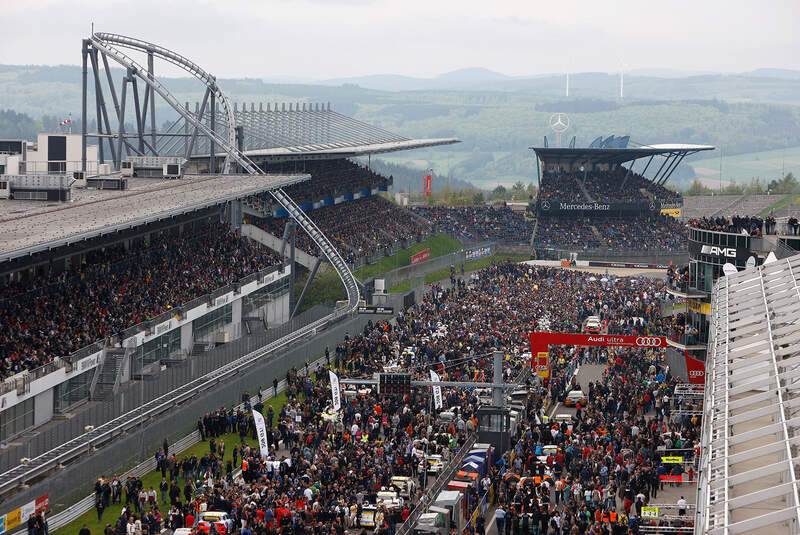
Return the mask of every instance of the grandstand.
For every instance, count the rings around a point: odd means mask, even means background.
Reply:
[[[0,459],[0,493],[11,503],[23,503],[43,486],[42,477],[157,413],[150,412],[195,399],[207,386],[325,329],[338,329],[338,322],[349,325],[361,295],[347,263],[372,262],[397,247],[423,238],[432,231],[425,222],[379,196],[393,181],[347,158],[458,142],[454,139],[415,140],[398,136],[333,112],[329,107],[291,106],[260,112],[235,108],[212,76],[186,58],[151,43],[112,34],[94,34],[83,43],[83,58],[94,73],[98,131],[72,135],[40,135],[39,149],[64,144],[64,155],[42,167],[26,161],[24,151],[15,156],[14,174],[3,175],[2,182],[10,185],[10,199],[0,200],[0,303],[4,316],[0,329],[0,438],[4,446]],[[300,303],[293,300],[295,274],[293,241],[283,230],[290,219],[296,223],[298,247],[330,263],[343,282],[344,307],[295,318]],[[144,106],[136,106],[138,132],[125,133],[124,122],[114,131],[100,102],[106,77],[98,69],[110,59],[126,68],[119,94],[136,90],[135,79],[145,87]],[[179,66],[205,84],[206,92],[195,114],[179,104],[154,73],[157,59]],[[160,96],[180,115],[179,124],[158,132],[151,103]],[[52,183],[63,189],[65,203],[23,194],[26,186]],[[202,356],[212,347],[242,339],[252,330],[259,337],[250,339],[213,361]],[[276,232],[271,241],[247,229],[251,221]],[[130,385],[146,378],[155,382],[135,394]],[[113,460],[113,470],[121,470],[128,457]],[[106,90],[117,101],[110,74]],[[205,359],[216,363],[216,370],[197,364]]]
[[[576,253],[581,258],[640,258],[646,255],[652,259],[676,259],[685,254],[686,232],[680,221],[683,208],[683,196],[665,187],[672,173],[686,155],[714,148],[701,145],[662,145],[630,146],[628,137],[615,138],[611,136],[606,141],[600,138],[587,148],[560,148],[532,147],[536,155],[537,169],[541,168],[538,195],[536,201],[537,226],[532,241],[537,257],[568,257]],[[647,162],[641,173],[633,172],[633,167],[640,158]],[[646,179],[651,163],[654,173]]]

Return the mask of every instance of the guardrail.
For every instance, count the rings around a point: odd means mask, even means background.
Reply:
[[[149,402],[128,412],[33,459],[26,465],[19,465],[0,475],[0,496],[19,486],[41,475],[86,453],[145,421],[162,413],[196,395],[211,388],[226,378],[239,372],[240,369],[261,358],[294,343],[308,335],[313,334],[350,314],[349,309],[334,310],[331,315],[311,323],[269,344]]]
[[[461,463],[470,449],[475,443],[478,436],[474,433],[467,437],[466,441],[444,468],[434,482],[424,493],[416,507],[412,510],[405,522],[396,530],[396,535],[405,535],[410,532],[420,515],[427,510],[432,503],[436,496],[457,471],[461,467]]]
[[[95,494],[91,494],[66,509],[48,518],[48,527],[51,532],[65,526],[95,507]],[[146,460],[120,475],[120,480],[124,480],[129,476],[141,477],[156,469],[156,461],[151,455]],[[198,431],[194,431],[188,435],[177,441],[170,447],[177,452],[182,452],[202,441]],[[278,382],[278,393],[283,392],[288,389],[288,382],[284,379]],[[314,370],[318,364],[324,364],[326,358],[322,357],[310,364],[309,370]],[[262,402],[272,398],[276,395],[274,389],[269,388]],[[258,400],[258,396],[252,396],[250,401],[252,407]],[[239,410],[244,407],[244,403],[240,403],[233,408]],[[305,375],[305,368],[299,368],[298,375]]]

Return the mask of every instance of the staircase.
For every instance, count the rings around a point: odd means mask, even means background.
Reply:
[[[113,396],[118,386],[118,375],[123,365],[126,353],[126,348],[107,348],[104,352],[101,362],[95,374],[91,391],[90,400],[108,400]]]
[[[596,238],[598,239],[601,244],[602,247],[606,247],[607,243],[605,238],[598,230],[594,225],[591,225],[591,229]]]
[[[579,180],[575,179],[581,189],[586,199],[590,202],[594,202],[595,199],[591,197],[587,190],[586,190],[582,181],[583,180]]]

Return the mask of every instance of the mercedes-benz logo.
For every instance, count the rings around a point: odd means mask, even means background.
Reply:
[[[651,201],[649,205],[649,209],[652,211],[654,211],[656,207],[655,208],[655,203]]]
[[[565,113],[558,112],[551,115],[549,119],[549,125],[552,130],[557,133],[562,133],[568,129],[570,123],[569,118]]]
[[[550,202],[546,199],[541,202],[541,208],[546,211],[550,209],[551,207]]]

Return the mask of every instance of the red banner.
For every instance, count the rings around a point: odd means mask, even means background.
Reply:
[[[537,373],[540,364],[538,354],[547,353],[550,345],[609,346],[615,346],[645,348],[662,348],[667,346],[667,338],[662,336],[639,336],[617,335],[587,334],[540,332],[530,332],[529,338],[531,353],[535,361],[530,364],[537,366]]]
[[[428,260],[430,257],[430,249],[426,249],[411,256],[410,261],[411,264],[416,264]]]
[[[49,494],[45,494],[35,500],[35,512],[38,513],[44,511],[49,511]]]
[[[702,385],[705,383],[705,366],[704,362],[693,358],[686,354],[685,355],[685,359],[687,370],[688,379],[690,383]]]
[[[424,179],[425,189],[426,196],[430,197],[431,191],[431,175],[429,174],[427,175],[426,175]]]

